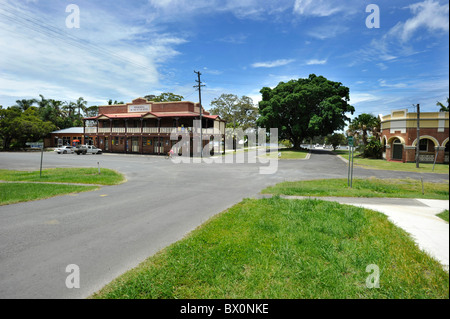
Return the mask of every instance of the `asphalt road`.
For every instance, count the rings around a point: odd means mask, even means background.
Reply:
[[[263,188],[282,181],[327,178],[347,178],[347,167],[343,161],[326,151],[315,151],[308,160],[294,160],[278,161],[273,174],[261,174],[260,169],[270,165],[260,163],[250,154],[245,155],[244,163],[236,163],[236,159],[229,155],[229,163],[175,163],[162,157],[112,154],[79,156],[45,153],[43,167],[98,167],[114,169],[126,175],[127,182],[117,186],[106,186],[97,191],[5,206],[0,206],[0,298],[84,298],[90,295],[121,274],[135,266],[164,247],[180,239],[214,215],[224,210],[247,197],[255,197]],[[0,169],[39,170],[40,153],[0,153]],[[448,181],[448,174],[419,174],[403,172],[391,172],[355,168],[354,177],[404,178],[408,177],[430,181]],[[65,268],[72,264],[78,265],[80,272],[80,288],[66,288],[66,278],[70,275]]]

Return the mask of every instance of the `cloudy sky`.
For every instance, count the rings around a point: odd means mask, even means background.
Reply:
[[[391,110],[407,108],[413,110],[412,104],[420,103],[422,111],[437,111],[436,101],[445,102],[449,94],[449,2],[441,0],[408,1],[400,0],[121,0],[114,1],[103,0],[0,0],[0,105],[7,106],[13,105],[17,99],[46,97],[70,102],[82,97],[91,105],[105,104],[108,99],[128,102],[140,96],[170,92],[184,96],[186,100],[198,102],[198,93],[194,87],[197,77],[193,70],[202,72],[202,101],[205,108],[209,109],[211,101],[224,93],[251,96],[256,104],[261,99],[259,91],[265,86],[274,87],[281,81],[306,77],[312,73],[337,81],[350,88],[351,104],[355,106],[357,113],[388,114]],[[367,28],[366,19],[373,13],[365,11],[371,2],[379,6],[380,28]],[[74,27],[76,11],[71,10],[71,3],[79,8],[79,28]]]

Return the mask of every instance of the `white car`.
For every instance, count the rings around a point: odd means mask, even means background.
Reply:
[[[63,147],[59,147],[54,150],[56,152],[59,154],[73,154],[74,152],[73,147],[71,146],[61,146]]]

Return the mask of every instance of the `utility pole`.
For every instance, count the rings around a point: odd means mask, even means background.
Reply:
[[[416,152],[416,168],[419,168],[419,161],[420,143],[420,104],[417,104],[417,135]]]
[[[194,88],[198,88],[199,94],[199,106],[200,112],[200,149],[201,147],[200,154],[202,158],[203,147],[202,130],[202,111],[201,92],[201,87],[203,86],[200,78],[201,74],[199,71],[194,71],[194,73],[196,73],[198,77],[198,80],[195,81],[199,84],[197,85],[195,85]]]

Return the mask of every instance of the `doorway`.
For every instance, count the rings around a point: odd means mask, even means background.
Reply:
[[[392,158],[394,160],[402,160],[403,158],[403,145],[399,139],[395,139],[393,143],[393,147]]]

